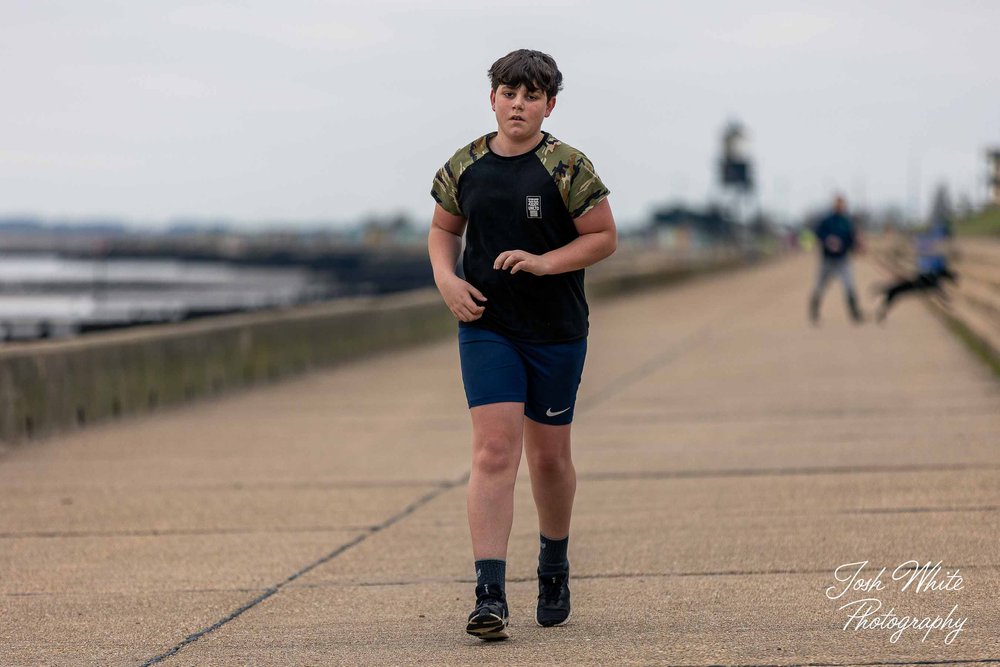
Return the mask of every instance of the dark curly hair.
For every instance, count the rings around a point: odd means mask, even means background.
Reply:
[[[518,88],[522,83],[530,91],[542,91],[550,98],[555,97],[562,88],[562,75],[553,59],[550,55],[534,50],[520,49],[510,53],[494,62],[487,72],[494,92],[502,85]]]

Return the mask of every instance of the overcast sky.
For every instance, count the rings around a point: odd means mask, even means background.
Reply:
[[[221,217],[253,225],[275,220],[348,222],[364,215],[409,211],[426,224],[433,204],[428,194],[434,172],[458,147],[494,128],[486,70],[496,58],[518,47],[537,48],[556,57],[566,84],[544,129],[587,153],[608,186],[618,221],[641,221],[655,204],[679,199],[702,204],[712,191],[721,130],[729,118],[740,119],[749,129],[761,203],[778,214],[791,215],[823,204],[835,187],[872,206],[928,204],[934,184],[946,180],[954,193],[982,199],[986,146],[1000,144],[1000,74],[996,64],[1000,1],[755,2],[411,1],[330,2],[294,0],[223,3],[0,0],[0,214],[33,213],[51,217],[119,216],[155,226],[180,216]]]

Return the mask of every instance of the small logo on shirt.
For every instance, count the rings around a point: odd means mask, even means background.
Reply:
[[[526,196],[526,210],[528,218],[537,219],[541,218],[541,196]]]

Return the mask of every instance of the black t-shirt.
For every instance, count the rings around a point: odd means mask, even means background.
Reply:
[[[431,193],[444,210],[467,219],[463,268],[466,280],[488,297],[481,319],[459,325],[484,327],[513,338],[534,342],[568,342],[588,335],[588,308],[584,292],[584,269],[541,277],[522,271],[516,274],[492,268],[496,257],[503,251],[519,249],[539,255],[568,244],[579,235],[572,221],[592,208],[609,194],[586,155],[546,133],[533,151],[518,156],[502,157],[489,150],[488,142],[496,133],[487,134],[459,150],[436,174]]]

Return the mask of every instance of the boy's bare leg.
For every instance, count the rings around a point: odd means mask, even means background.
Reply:
[[[568,584],[568,563],[567,554],[569,530],[576,485],[576,476],[570,449],[570,425],[555,426],[542,424],[525,418],[525,449],[528,461],[533,493],[539,520],[540,544],[538,571],[539,593],[535,617],[536,623],[544,627],[558,626],[568,622],[570,615],[570,592]]]
[[[571,456],[571,425],[545,425],[524,417],[524,436],[526,457],[529,467],[532,489],[539,520],[539,532],[547,538],[559,540],[568,536],[576,487],[576,475]]]
[[[475,560],[490,559],[506,560],[507,548],[513,517],[513,492],[521,455],[525,421],[523,403],[508,402],[478,406],[470,409],[473,425],[473,458],[467,494],[468,516]]]

